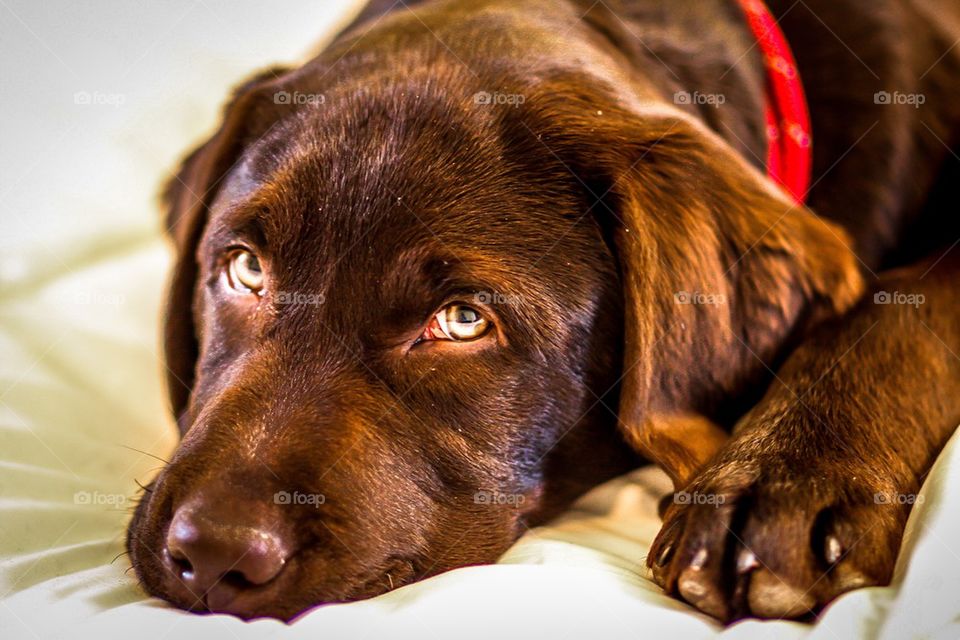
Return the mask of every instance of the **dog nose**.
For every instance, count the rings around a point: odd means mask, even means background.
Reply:
[[[202,603],[211,611],[233,613],[233,603],[253,589],[268,583],[280,574],[287,560],[287,552],[280,534],[267,528],[236,522],[241,518],[229,518],[194,505],[185,505],[176,510],[168,531],[165,547],[171,567],[196,600],[195,605]]]

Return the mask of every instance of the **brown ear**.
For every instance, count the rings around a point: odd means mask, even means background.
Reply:
[[[610,192],[595,209],[612,236],[620,261],[626,308],[624,365],[619,415],[626,437],[640,452],[666,469],[677,487],[683,486],[726,440],[727,434],[709,418],[725,412],[730,398],[741,397],[767,378],[792,340],[816,321],[844,312],[859,298],[864,284],[846,232],[793,202],[713,133],[693,119],[668,107],[625,110],[614,104],[589,103],[570,116],[569,104],[543,141],[564,158],[587,185],[603,185]]]
[[[274,86],[283,69],[271,68],[259,74],[239,88],[225,110],[222,125],[209,140],[189,154],[177,172],[168,182],[164,190],[163,201],[167,210],[166,223],[176,251],[175,266],[169,288],[164,323],[164,343],[168,389],[172,409],[179,422],[187,407],[194,382],[198,348],[198,339],[193,311],[194,292],[198,269],[196,251],[206,223],[208,206],[215,196],[221,182],[237,162],[244,148],[263,135],[277,119],[277,104],[271,97],[277,90]]]

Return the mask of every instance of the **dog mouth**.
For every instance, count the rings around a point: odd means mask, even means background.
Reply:
[[[225,575],[222,582],[235,593],[240,593],[239,597],[222,597],[223,591],[199,594],[187,608],[181,601],[168,600],[171,604],[198,614],[230,614],[248,620],[262,618],[273,618],[289,623],[320,606],[365,600],[382,595],[418,580],[418,572],[413,561],[395,557],[377,569],[371,570],[349,581],[357,586],[345,589],[343,593],[316,598],[291,606],[276,605],[289,601],[287,588],[275,588],[269,583],[250,592],[248,584],[232,584],[235,578]],[[245,601],[256,595],[257,590],[266,592],[267,601],[256,607],[244,607]]]
[[[345,601],[353,601],[366,599],[382,595],[406,585],[417,581],[423,577],[414,560],[401,557],[392,557],[381,567],[366,574],[360,579],[361,583],[344,598]]]
[[[371,566],[341,572],[324,565],[325,561],[307,548],[291,557],[284,568],[269,581],[254,584],[236,570],[226,571],[214,581],[199,588],[192,581],[194,568],[182,558],[173,554],[164,542],[169,532],[170,523],[160,527],[153,524],[169,508],[170,498],[158,494],[158,482],[147,486],[143,499],[129,527],[128,542],[132,568],[144,590],[178,608],[202,615],[213,614],[229,614],[243,619],[274,618],[288,623],[318,606],[362,600],[379,596],[416,581],[425,576],[431,567],[425,569],[420,559],[407,555],[391,555]],[[318,583],[316,576],[327,572],[329,578]],[[344,577],[330,580],[337,572]],[[160,500],[155,506],[148,503],[154,500]]]
[[[380,596],[419,580],[421,575],[416,562],[410,559],[394,557],[377,567],[341,581],[339,588],[301,600],[291,596],[303,593],[295,576],[282,575],[265,585],[251,585],[241,578],[232,574],[223,575],[214,587],[200,592],[191,589],[180,576],[182,566],[164,550],[161,554],[159,588],[153,588],[154,580],[141,578],[141,584],[150,592],[178,608],[202,615],[215,614],[230,614],[245,620],[263,618],[274,618],[288,623],[319,606],[359,601]],[[298,573],[310,573],[309,566],[300,566]]]

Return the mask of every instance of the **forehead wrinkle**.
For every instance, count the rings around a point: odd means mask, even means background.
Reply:
[[[491,265],[497,263],[488,255],[474,255],[467,251],[451,250],[445,247],[438,249],[436,240],[425,242],[423,246],[402,251],[390,262],[385,271],[384,280],[387,289],[402,292],[429,287],[438,289],[461,288],[492,288],[501,286],[503,279],[497,277],[496,271],[490,269]]]
[[[213,210],[218,212],[214,219],[219,223],[218,232],[222,230],[229,234],[237,234],[247,236],[261,244],[268,242],[269,231],[276,217],[274,210],[283,203],[284,194],[283,184],[284,174],[290,173],[289,169],[280,168],[268,179],[256,178],[250,167],[255,160],[248,158],[228,180],[213,206]]]
[[[499,144],[496,132],[485,127],[475,131],[464,123],[464,105],[433,87],[422,87],[414,94],[413,88],[405,85],[386,90],[382,99],[373,103],[368,92],[353,105],[355,95],[341,96],[335,110],[328,105],[299,112],[252,149],[254,167],[261,181],[270,181],[277,189],[271,196],[287,200],[283,204],[294,210],[284,214],[285,223],[296,220],[303,226],[325,225],[325,231],[342,250],[370,228],[362,223],[379,224],[385,216],[404,215],[408,226],[421,227],[424,219],[438,220],[428,210],[446,211],[469,200],[490,199],[491,184],[504,182],[502,163],[497,160]],[[424,177],[432,178],[432,184],[425,184]]]
[[[285,159],[298,160],[297,154],[319,156],[330,183],[339,187],[356,182],[368,194],[399,174],[405,179],[407,166],[416,166],[419,175],[429,175],[454,162],[466,164],[473,173],[496,167],[498,163],[476,161],[478,150],[496,145],[496,133],[492,127],[477,127],[477,112],[467,109],[469,93],[451,95],[448,88],[437,86],[434,78],[417,79],[371,78],[362,83],[353,83],[329,96],[325,105],[298,112],[285,135],[298,137],[297,150],[284,149]],[[378,86],[376,91],[371,90],[371,84]]]

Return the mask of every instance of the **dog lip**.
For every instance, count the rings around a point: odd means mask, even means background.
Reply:
[[[257,590],[269,588],[269,585],[262,585],[250,590],[241,589],[230,583],[229,579],[224,577],[211,587],[199,593],[192,590],[187,582],[193,577],[193,570],[182,568],[179,562],[170,555],[168,550],[164,549],[162,553],[163,567],[169,571],[177,585],[162,597],[178,607],[200,614],[218,614],[234,616],[244,620],[259,618],[273,618],[288,621],[292,616],[271,612],[268,605],[265,609],[262,604],[255,604],[249,601],[249,597]]]
[[[243,615],[243,614],[229,609],[229,606],[237,600],[238,591],[223,585],[218,588],[209,590],[201,596],[207,609],[212,613],[226,613],[236,615]]]
[[[344,600],[353,600],[385,594],[409,583],[418,578],[418,571],[414,560],[402,557],[395,556],[387,559],[380,567],[368,573],[369,577],[350,590]]]

